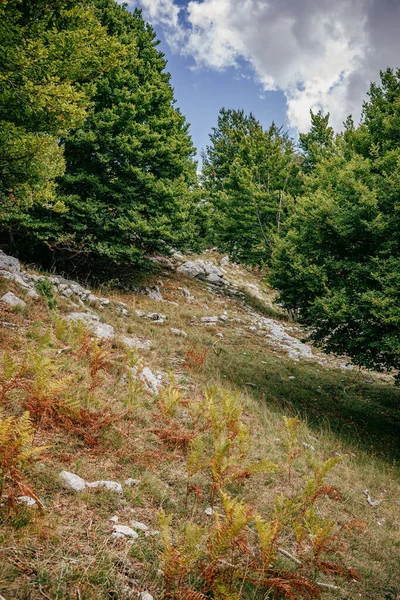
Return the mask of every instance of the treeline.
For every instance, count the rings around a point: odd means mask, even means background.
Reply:
[[[161,252],[190,240],[191,187],[196,184],[196,168],[193,159],[194,151],[185,119],[176,108],[169,75],[165,70],[166,62],[151,27],[143,21],[140,11],[130,12],[113,0],[11,0],[0,4],[0,207],[2,246],[23,258],[70,271],[81,269],[105,277],[141,263],[146,253]]]
[[[0,4],[0,247],[25,260],[71,273],[76,271],[96,279],[125,279],[131,269],[144,266],[148,254],[172,252],[173,247],[200,250],[214,245],[241,263],[265,268],[283,306],[297,313],[299,320],[312,327],[315,341],[327,350],[347,354],[360,364],[376,368],[400,367],[400,70],[382,72],[380,85],[372,84],[359,126],[348,117],[343,133],[335,134],[329,123],[329,115],[311,114],[311,129],[296,142],[275,124],[265,130],[254,116],[239,110],[221,110],[203,157],[203,168],[199,179],[187,122],[176,107],[164,56],[158,49],[155,34],[137,9],[132,13],[113,0],[9,0]]]
[[[326,350],[349,355],[358,364],[377,369],[400,368],[400,71],[387,70],[381,73],[381,84],[372,84],[363,108],[361,123],[357,127],[350,116],[346,121],[343,133],[335,134],[329,123],[329,115],[311,114],[310,133],[300,135],[297,149],[292,140],[274,125],[265,131],[252,115],[247,116],[241,111],[222,110],[204,155],[202,183],[205,200],[202,206],[203,220],[213,243],[236,259],[249,264],[267,267],[269,281],[279,292],[279,302],[286,308],[294,311],[302,322],[312,327],[314,340]]]

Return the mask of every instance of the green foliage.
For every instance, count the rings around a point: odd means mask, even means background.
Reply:
[[[20,210],[38,203],[59,211],[65,210],[55,193],[55,178],[63,174],[64,168],[63,150],[59,143],[59,136],[84,121],[95,88],[94,81],[114,64],[120,51],[119,45],[107,37],[105,28],[100,25],[90,4],[84,0],[37,2],[11,0],[0,5],[0,188],[0,214],[4,224],[23,219]]]
[[[299,135],[299,146],[302,152],[302,171],[308,174],[312,172],[318,163],[325,158],[329,157],[334,152],[334,131],[329,125],[329,112],[324,117],[321,111],[315,114],[310,110],[311,120],[311,127],[308,133]]]
[[[47,301],[48,307],[52,310],[57,307],[57,302],[53,287],[53,286],[48,278],[44,277],[45,278],[38,279],[35,283],[35,287],[39,294],[44,297]],[[61,323],[59,322],[59,323],[61,327]]]
[[[292,205],[292,195],[300,189],[299,168],[293,144],[289,137],[274,125],[265,131],[252,114],[246,116],[243,111],[221,109],[217,124],[210,136],[211,144],[207,148],[203,158],[202,184],[206,193],[205,199],[213,208],[211,215],[206,215],[213,229],[213,240],[221,250],[226,251],[236,260],[254,265],[265,263],[270,255],[272,247],[272,235],[279,231]]]
[[[369,101],[364,104],[363,121],[358,130],[348,119],[344,135],[335,139],[333,152],[321,155],[311,174],[306,180],[304,196],[298,199],[295,210],[285,227],[285,235],[275,243],[271,282],[280,292],[279,302],[288,309],[297,309],[303,322],[313,327],[313,339],[327,351],[348,355],[358,364],[377,369],[400,368],[400,343],[398,333],[400,322],[400,259],[399,246],[400,224],[398,206],[400,187],[400,140],[398,134],[400,107],[400,69],[395,73],[389,70],[381,75],[381,86],[371,85]]]

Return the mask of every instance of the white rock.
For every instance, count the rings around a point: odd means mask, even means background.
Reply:
[[[146,537],[158,535],[160,534],[160,531],[158,530],[152,530],[145,532],[145,535]]]
[[[167,315],[154,312],[156,313],[151,313],[147,314],[147,318],[152,320],[156,322],[163,322],[168,319]]]
[[[128,486],[136,486],[140,485],[141,481],[141,479],[128,478],[124,483]]]
[[[214,511],[212,507],[207,507],[204,512],[207,516],[212,516],[214,513]]]
[[[170,332],[175,335],[178,336],[186,338],[189,335],[184,331],[179,329],[171,328],[170,327]]]
[[[220,314],[219,319],[220,321],[227,322],[229,320],[227,315],[223,315],[225,314],[221,315]]]
[[[220,261],[220,265],[223,267],[228,266],[230,261],[228,255],[225,255]]]
[[[150,340],[145,340],[132,336],[123,336],[122,335],[121,340],[124,344],[130,348],[134,348],[141,349],[150,350],[152,343]]]
[[[73,320],[80,320],[84,322],[91,333],[97,337],[103,339],[109,339],[113,337],[115,333],[114,328],[110,325],[100,322],[99,316],[88,313],[84,313],[74,312],[69,314],[67,318]]]
[[[288,379],[291,380],[295,380],[295,376],[289,376]]]
[[[146,313],[143,311],[139,310],[135,310],[136,315],[139,317],[146,317]]]
[[[287,352],[289,357],[297,361],[301,358],[314,358],[310,347],[296,338],[288,334],[280,323],[272,319],[262,317],[259,321],[259,327],[262,329],[266,329],[270,332],[266,335],[274,342],[275,346],[284,350]]]
[[[114,523],[117,524],[119,520],[119,517],[118,516],[114,516],[109,519],[109,520]]]
[[[91,304],[94,304],[99,303],[99,298],[90,292],[87,296],[86,299],[87,302]],[[85,292],[84,295],[86,295]]]
[[[146,293],[148,297],[154,300],[159,301],[164,301],[158,286],[154,286],[151,288],[146,288]]]
[[[138,529],[142,531],[148,531],[148,526],[143,523],[133,520],[130,523],[131,525],[134,529]]]
[[[36,506],[37,504],[34,498],[33,498],[29,496],[19,496],[17,499],[18,502],[23,503],[29,506]]]
[[[19,273],[21,269],[20,265],[20,261],[16,258],[11,256],[6,255],[3,251],[0,250],[0,270],[3,270],[8,271],[12,273]]]
[[[143,383],[145,387],[150,393],[157,394],[159,393],[159,388],[162,387],[162,375],[158,373],[156,374],[153,373],[150,368],[144,367],[138,374],[138,378]]]
[[[35,289],[31,288],[27,293],[27,296],[31,298],[36,299],[40,297],[40,296]]]
[[[219,317],[217,316],[205,316],[207,317],[202,317],[201,320],[202,323],[211,324],[215,324],[219,321]]]
[[[67,471],[63,471],[60,473],[60,477],[68,488],[72,489],[76,491],[82,491],[86,486],[86,482],[82,478],[75,474]]]
[[[67,298],[71,297],[73,294],[73,293],[72,289],[71,289],[67,287],[67,288],[62,291],[62,295]]]
[[[108,298],[102,297],[103,298],[99,298],[100,304],[103,306],[107,306],[111,304],[110,300]]]
[[[19,273],[16,273],[5,270],[0,270],[0,276],[4,279],[10,280],[15,282],[25,289],[29,289],[30,285],[25,282],[22,277]]]
[[[111,535],[114,537],[118,537],[118,538],[122,536],[131,538],[136,539],[139,537],[137,532],[128,526],[115,524],[113,527],[114,531],[115,532]]]
[[[148,592],[147,591],[143,591],[139,593],[140,600],[154,600],[153,596]]]
[[[104,480],[101,480],[93,482],[89,483],[85,483],[88,488],[96,488],[103,487],[111,491],[114,491],[122,495],[123,494],[123,490],[121,484],[117,482]]]
[[[27,305],[26,304],[23,300],[16,296],[13,292],[9,291],[1,297],[1,301],[7,304],[12,307],[24,307]]]
[[[117,311],[121,313],[122,315],[126,317],[130,317],[131,315],[131,314],[126,308],[119,306],[118,308],[117,306]]]
[[[182,295],[187,298],[190,299],[194,299],[194,297],[189,290],[185,287],[178,287],[179,290],[182,291]]]

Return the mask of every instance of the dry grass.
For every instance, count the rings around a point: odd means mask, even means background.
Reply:
[[[157,530],[157,511],[173,511],[179,520],[194,515],[199,522],[208,523],[204,510],[209,504],[208,484],[201,474],[195,483],[203,493],[192,493],[185,509],[187,486],[185,459],[190,432],[185,411],[179,409],[174,417],[187,435],[185,443],[172,443],[169,435],[173,429],[161,415],[155,399],[143,391],[133,412],[126,409],[127,384],[123,377],[126,352],[118,340],[107,346],[107,364],[96,372],[95,387],[89,357],[77,349],[71,353],[56,354],[69,343],[56,340],[54,319],[43,300],[26,299],[27,309],[21,312],[2,309],[1,319],[18,327],[0,327],[0,347],[22,360],[28,343],[54,359],[61,374],[73,377],[73,396],[94,413],[106,410],[113,420],[92,446],[80,433],[51,422],[37,428],[35,442],[49,448],[26,476],[45,505],[44,515],[24,507],[13,513],[2,512],[0,531],[0,592],[6,600],[31,598],[126,599],[144,588],[160,599],[162,586],[159,557],[161,548],[159,536],[144,536],[132,544],[111,537],[113,515],[118,515],[120,524],[127,524],[133,518]],[[111,301],[124,301],[133,315],[129,319],[106,307],[101,318],[113,325],[121,336],[130,334],[152,340],[151,350],[139,352],[145,364],[154,369],[171,371],[187,399],[199,398],[211,382],[240,393],[245,406],[245,420],[252,433],[252,458],[267,458],[279,462],[285,454],[283,414],[300,414],[304,420],[300,438],[304,451],[299,458],[298,469],[305,472],[307,461],[317,453],[323,459],[337,454],[342,458],[329,480],[344,493],[339,502],[329,501],[327,509],[340,524],[354,517],[367,523],[365,530],[353,539],[345,553],[345,562],[361,572],[360,583],[338,583],[343,591],[327,591],[326,598],[381,600],[400,599],[400,571],[398,567],[398,549],[400,545],[400,482],[398,466],[399,392],[383,380],[366,384],[360,376],[310,363],[295,363],[246,326],[249,313],[235,300],[210,294],[201,282],[181,278],[169,271],[162,274],[162,295],[172,303],[159,303],[136,294],[109,294]],[[284,476],[251,478],[242,487],[232,483],[232,490],[243,496],[263,514],[269,515],[276,492],[286,492],[290,487]],[[58,476],[64,468],[89,480],[106,479],[123,482],[127,478],[141,479],[140,486],[124,487],[124,497],[105,490],[87,490],[79,494],[64,489]],[[188,350],[194,347],[206,354],[203,368],[185,369]],[[165,325],[135,316],[135,310],[168,314]],[[230,321],[209,327],[200,323],[201,316],[227,314]],[[21,392],[9,395],[6,410],[19,415]],[[238,272],[231,276],[262,286],[256,274]],[[383,500],[375,509],[369,505],[363,492],[368,488],[371,498]],[[170,335],[169,327],[186,330],[188,339]],[[59,300],[60,313],[71,311],[69,300]],[[179,289],[184,284],[195,298],[188,301]],[[23,297],[21,290],[7,283],[6,287]],[[42,341],[50,329],[49,340]]]

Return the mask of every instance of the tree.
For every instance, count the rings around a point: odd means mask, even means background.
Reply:
[[[279,230],[291,202],[291,195],[300,184],[298,176],[299,168],[293,144],[289,137],[274,125],[265,131],[253,115],[247,116],[241,111],[221,109],[218,121],[218,127],[214,128],[210,138],[212,145],[208,146],[204,155],[202,178],[202,184],[214,209],[213,226],[216,242],[220,249],[229,253],[233,259],[255,265],[264,264],[270,255],[273,235]]]
[[[14,0],[0,5],[0,214],[3,224],[12,222],[19,215],[19,210],[39,203],[62,210],[55,193],[55,178],[64,172],[63,152],[58,138],[84,121],[94,89],[95,80],[116,62],[121,50],[120,45],[109,39],[105,28],[101,26],[89,4],[84,1],[60,0],[19,2]]]
[[[364,104],[363,121],[359,128],[347,127],[344,136],[336,139],[333,153],[321,158],[308,178],[304,197],[298,200],[295,211],[286,224],[285,233],[274,250],[270,281],[280,291],[280,301],[285,307],[299,310],[301,321],[313,327],[313,339],[326,350],[348,354],[357,364],[377,369],[400,368],[400,223],[398,205],[400,193],[400,146],[397,128],[400,110],[400,71],[383,73],[381,86],[371,85],[369,101]]]
[[[329,125],[329,112],[324,117],[321,110],[315,114],[310,109],[311,123],[311,127],[308,133],[299,135],[299,146],[303,154],[302,169],[304,173],[311,173],[317,164],[324,158],[328,157],[334,149],[334,131]]]
[[[59,191],[67,210],[57,214],[43,208],[32,213],[30,228],[36,238],[50,249],[53,257],[56,251],[57,262],[69,270],[73,267],[91,268],[94,273],[107,275],[117,267],[123,269],[141,262],[147,252],[164,252],[184,239],[184,225],[188,220],[190,209],[190,194],[189,185],[195,181],[195,165],[192,160],[193,150],[186,120],[174,106],[173,90],[163,54],[158,51],[154,31],[143,21],[140,10],[132,14],[113,0],[96,0],[96,13],[111,40],[117,40],[124,48],[124,58],[98,81],[88,116],[82,126],[75,128],[64,137],[66,166],[65,175],[58,180]],[[67,262],[71,257],[74,261],[73,266]]]

